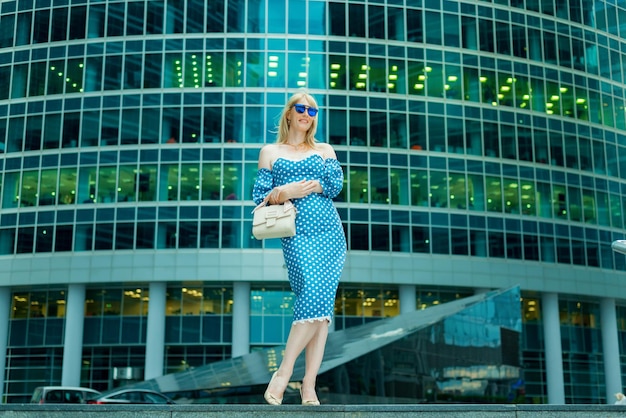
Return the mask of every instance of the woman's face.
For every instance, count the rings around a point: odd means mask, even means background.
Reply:
[[[290,129],[295,129],[303,132],[307,132],[310,129],[317,114],[317,109],[312,106],[305,96],[299,98],[291,108],[288,114],[288,119],[290,122]],[[310,116],[312,112],[315,116]]]

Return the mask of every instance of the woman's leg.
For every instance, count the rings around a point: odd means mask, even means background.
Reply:
[[[281,399],[293,373],[293,368],[298,357],[305,348],[315,336],[318,331],[318,320],[314,322],[294,323],[291,328],[286,345],[282,361],[274,377],[268,386],[267,391],[277,399]],[[327,322],[320,322],[327,326]]]
[[[328,335],[328,321],[320,321],[315,323],[317,326],[317,330],[313,337],[306,346],[305,359],[305,375],[302,384],[302,399],[306,401],[316,401],[318,400],[315,388],[316,384],[316,379],[322,362]]]

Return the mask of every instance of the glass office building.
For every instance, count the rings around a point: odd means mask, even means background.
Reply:
[[[345,186],[336,203],[345,227],[349,252],[336,303],[334,329],[340,330],[493,289],[520,285],[522,320],[522,378],[529,403],[606,403],[622,386],[626,372],[626,257],[611,251],[611,241],[623,238],[626,212],[626,5],[623,1],[507,0],[479,1],[415,0],[324,1],[310,0],[3,0],[0,4],[0,364],[3,402],[27,401],[35,386],[61,383],[104,389],[238,356],[284,342],[290,326],[292,302],[278,240],[260,242],[251,237],[251,191],[260,147],[275,138],[274,127],[289,95],[305,87],[320,103],[318,139],[334,145],[345,174]]]

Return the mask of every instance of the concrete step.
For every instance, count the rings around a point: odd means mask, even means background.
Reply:
[[[271,406],[262,404],[230,405],[206,404],[202,405],[65,405],[4,404],[0,406],[0,418],[144,418],[201,418],[216,417],[243,418],[262,417],[309,418],[313,415],[322,417],[339,418],[443,418],[597,418],[626,418],[626,405],[494,405],[464,404],[370,405],[323,405],[318,407],[294,405]]]

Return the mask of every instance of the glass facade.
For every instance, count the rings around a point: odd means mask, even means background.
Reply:
[[[327,388],[328,396],[349,399],[351,403],[414,403],[416,399],[425,402],[525,403],[525,395],[521,383],[519,348],[521,326],[520,313],[517,303],[520,298],[519,289],[511,289],[482,301],[390,344],[370,352],[321,375],[319,386]]]
[[[50,6],[50,2],[8,1],[1,6],[0,71],[5,81],[0,106],[0,147],[6,154],[2,174],[2,223],[0,227],[0,254],[154,248],[236,248],[257,246],[248,229],[248,211],[223,206],[225,200],[246,201],[254,178],[258,147],[237,145],[266,143],[286,96],[284,89],[308,88],[318,95],[325,111],[320,116],[320,139],[336,144],[348,175],[341,200],[350,249],[471,255],[582,265],[620,270],[626,267],[622,257],[614,257],[608,245],[624,227],[626,147],[620,23],[624,14],[619,6],[594,7],[586,0],[569,7],[544,0],[536,5],[509,4],[433,3],[402,6],[401,2],[370,4],[312,1],[287,1],[269,14],[267,2],[135,1],[84,2]],[[149,206],[140,214],[136,202],[175,202],[181,209]],[[354,203],[366,203],[377,209],[366,214]],[[301,20],[308,22],[308,30],[297,29]],[[42,208],[36,218],[28,207]]]
[[[400,404],[433,402],[524,403],[525,397],[520,378],[520,350],[521,312],[518,305],[521,290],[517,287],[487,292],[432,306],[427,311],[417,310],[333,332],[327,341],[324,359],[316,382],[322,404]],[[191,399],[198,404],[256,403],[266,387],[266,376],[276,370],[284,354],[284,344],[260,349],[236,358],[230,359],[133,384],[133,388],[154,389],[167,393],[174,399]],[[295,361],[293,373],[295,379],[288,386],[283,399],[285,404],[297,404],[301,403],[298,380],[305,374],[305,360],[301,357]],[[436,292],[432,288],[429,292],[434,297]]]
[[[599,302],[583,297],[575,298],[570,295],[563,295],[559,305],[559,317],[563,355],[563,365],[565,376],[565,392],[568,399],[576,399],[578,403],[594,403],[594,399],[601,398],[605,392],[604,372]],[[541,300],[532,295],[523,299],[522,306],[524,329],[522,340],[522,352],[526,393],[532,396],[530,403],[537,403],[542,400],[538,394],[546,393],[545,364],[546,359],[543,353],[544,332],[541,326]],[[623,307],[618,307],[617,317],[623,322]],[[620,346],[620,353],[623,353],[623,341]],[[586,388],[581,391],[581,386]]]
[[[604,275],[619,284],[626,266],[626,258],[611,251],[611,241],[624,238],[626,208],[626,4],[620,1],[562,0],[418,1],[232,0],[9,0],[0,2],[0,260],[9,284],[13,260],[195,252],[218,255],[278,250],[278,241],[257,242],[251,235],[251,192],[261,145],[273,141],[277,119],[289,95],[304,87],[320,102],[318,139],[334,145],[345,174],[344,189],[336,200],[351,254],[419,260],[472,260],[556,269],[566,278],[572,270]],[[233,276],[193,274],[169,277],[166,307],[166,372],[231,356],[232,331]],[[88,286],[85,310],[84,364],[107,360],[100,367],[140,367],[139,354],[146,342],[148,282],[122,270],[113,284],[84,276]],[[65,276],[12,288],[12,308],[5,392],[16,401],[24,398],[37,378],[14,378],[12,362],[29,350],[61,350],[65,316]],[[391,260],[371,277],[356,274],[341,285],[336,304],[336,330],[399,314],[399,283],[416,284],[417,310],[472,294],[476,286],[450,274],[442,281],[391,274]],[[563,284],[562,336],[572,354],[565,368],[568,402],[604,403],[602,357],[586,358],[597,352],[598,320],[574,323],[570,303],[580,303],[587,318],[597,317],[598,296],[616,296],[611,292],[593,294]],[[291,295],[284,282],[254,282],[250,291],[250,345],[258,347],[283,343],[290,325]],[[540,278],[523,288],[524,347],[527,399],[546,402],[540,291],[546,290]],[[108,376],[84,374],[85,385],[108,385]],[[618,323],[624,322],[626,299],[616,299]],[[495,272],[489,283],[498,288],[502,273]],[[574,329],[590,335],[582,345]]]

